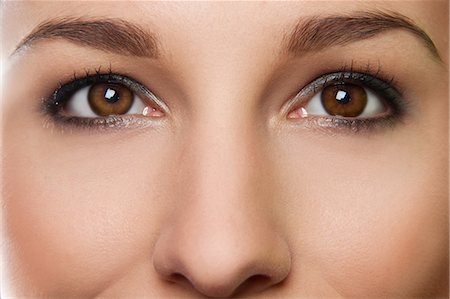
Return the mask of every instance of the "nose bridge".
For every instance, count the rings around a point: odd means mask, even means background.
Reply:
[[[183,182],[176,196],[183,199],[184,203],[188,203],[188,208],[183,210],[184,217],[197,217],[196,224],[200,221],[208,221],[208,225],[201,228],[212,230],[214,226],[219,227],[249,220],[246,214],[253,213],[264,206],[264,199],[261,195],[263,187],[271,189],[270,184],[263,184],[265,169],[270,168],[265,152],[261,122],[256,106],[260,92],[258,85],[248,79],[257,77],[254,70],[232,62],[236,57],[235,52],[224,55],[222,60],[213,59],[205,51],[205,57],[199,58],[198,63],[190,68],[195,75],[187,97],[195,104],[195,109],[191,112],[189,124],[183,134],[184,143],[182,153],[179,157],[178,180]],[[214,215],[215,221],[209,221],[210,216]]]
[[[264,166],[260,160],[261,154],[261,148],[257,146],[259,142],[256,132],[251,128],[252,124],[245,117],[240,117],[235,113],[213,113],[213,119],[201,121],[194,128],[195,132],[188,150],[189,160],[186,165],[187,170],[193,174],[190,178],[190,183],[196,191],[191,195],[202,201],[212,197],[217,202],[222,201],[221,197],[226,197],[228,202],[233,199],[241,201],[243,197],[248,197],[255,189],[254,182],[257,178],[257,168]]]
[[[243,232],[251,226],[262,226],[259,222],[268,221],[264,207],[268,203],[261,194],[262,186],[268,187],[262,180],[262,169],[265,165],[263,154],[256,131],[251,128],[252,124],[244,117],[225,113],[208,120],[204,119],[194,126],[194,133],[189,143],[183,165],[181,170],[186,189],[182,193],[183,200],[189,204],[180,217],[185,218],[184,226],[190,223],[197,226],[196,230],[200,238],[198,242],[211,241],[214,237],[217,243],[227,246],[236,242],[241,237],[233,231]],[[257,210],[259,214],[256,218]]]

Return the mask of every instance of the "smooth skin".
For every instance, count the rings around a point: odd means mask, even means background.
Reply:
[[[448,1],[330,2],[155,2],[76,2],[3,2],[2,57],[3,184],[2,199],[2,298],[187,298],[210,297],[289,298],[448,298]],[[410,108],[404,119],[391,127],[356,133],[315,129],[293,125],[279,109],[302,87],[324,73],[352,64],[379,65],[383,73],[396,79]],[[51,94],[61,79],[107,67],[141,81],[164,101],[171,110],[155,125],[140,129],[125,129],[102,132],[95,129],[61,129],[51,125],[39,111],[40,99]],[[310,15],[345,14],[376,9],[390,10],[408,16],[432,38],[443,61],[438,62],[412,33],[394,29],[369,39],[291,57],[280,50],[284,35],[300,19]],[[60,16],[123,18],[157,35],[163,54],[157,59],[114,54],[62,40],[42,40],[16,55],[11,55],[19,42],[43,21]]]

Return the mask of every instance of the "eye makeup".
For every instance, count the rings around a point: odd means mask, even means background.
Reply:
[[[349,68],[345,66],[334,72],[329,72],[318,77],[302,87],[298,93],[284,104],[281,109],[282,115],[287,115],[297,110],[304,110],[304,106],[316,95],[329,86],[355,85],[372,92],[381,100],[386,109],[385,113],[371,117],[345,117],[341,116],[304,114],[296,118],[287,117],[287,121],[291,125],[298,127],[331,131],[335,133],[355,133],[364,131],[370,132],[376,129],[392,128],[403,119],[409,108],[409,102],[405,101],[394,77],[388,76],[382,72],[380,65],[375,71],[368,66],[359,70],[353,66],[353,61]],[[86,72],[85,76],[79,78],[75,75],[65,83],[60,83],[57,89],[49,96],[43,99],[40,110],[46,117],[46,126],[56,125],[62,128],[74,128],[95,130],[135,128],[146,127],[160,120],[140,114],[109,115],[94,117],[83,117],[67,114],[64,108],[75,93],[83,88],[101,83],[114,84],[120,84],[144,100],[150,107],[154,107],[166,113],[170,112],[166,104],[152,93],[146,86],[127,76],[112,72],[111,67],[107,73],[101,73],[99,68],[92,74]]]
[[[355,69],[353,65],[349,68],[345,67],[338,71],[324,74],[307,84],[290,100],[286,103],[282,109],[283,115],[289,115],[294,112],[298,111],[300,117],[287,117],[290,124],[299,127],[310,129],[317,129],[323,131],[332,131],[332,133],[347,133],[370,132],[385,128],[393,128],[397,123],[401,122],[408,111],[410,103],[404,100],[403,93],[397,85],[395,78],[387,76],[382,72],[380,67],[374,71],[368,67],[360,71]],[[385,107],[385,111],[378,115],[367,117],[348,117],[328,115],[310,115],[304,108],[313,97],[329,86],[344,86],[347,85],[355,85],[360,87],[377,96]]]
[[[51,95],[43,99],[41,103],[40,110],[46,118],[46,126],[56,125],[64,129],[66,127],[82,129],[99,129],[101,130],[146,127],[162,120],[146,116],[147,109],[157,109],[162,111],[166,114],[170,112],[168,106],[141,83],[127,76],[112,72],[111,67],[107,73],[101,73],[99,68],[92,74],[86,72],[85,76],[79,78],[74,74],[72,78],[65,83],[61,83]],[[69,102],[74,94],[84,88],[102,83],[122,86],[140,98],[135,101],[144,101],[147,107],[142,114],[129,114],[113,115],[93,117],[83,117],[71,115],[65,111],[65,107]]]

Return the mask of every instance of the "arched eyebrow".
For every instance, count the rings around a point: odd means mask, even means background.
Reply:
[[[286,44],[284,48],[290,53],[300,55],[308,52],[321,50],[332,46],[343,45],[373,37],[385,31],[396,29],[402,29],[410,32],[420,39],[425,46],[438,61],[443,62],[434,43],[428,35],[410,19],[398,13],[376,11],[374,12],[360,12],[353,15],[345,16],[310,17],[302,18],[284,38]],[[160,53],[157,39],[155,35],[137,25],[124,20],[115,18],[97,19],[71,18],[65,17],[46,21],[40,24],[18,44],[12,55],[40,40],[46,40],[65,39],[80,45],[94,48],[122,55],[153,58],[157,58]]]
[[[322,17],[315,16],[303,18],[294,26],[293,30],[287,33],[284,38],[286,45],[287,52],[296,55],[301,55],[313,51],[318,51],[335,46],[344,46],[351,43],[371,38],[381,33],[391,30],[398,29],[405,30],[416,36],[429,51],[434,59],[443,62],[436,47],[429,35],[409,18],[396,12],[372,11],[370,12],[358,12],[351,15],[338,15]]]
[[[122,55],[153,58],[157,58],[160,53],[155,35],[137,25],[121,19],[113,18],[100,19],[66,18],[51,19],[40,24],[18,44],[12,55],[40,40],[51,40],[64,39],[79,45],[91,47],[97,49]]]

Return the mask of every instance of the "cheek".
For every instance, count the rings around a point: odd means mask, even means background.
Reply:
[[[289,230],[295,231],[298,256],[297,268],[308,267],[320,272],[328,283],[341,295],[352,297],[380,296],[416,296],[423,297],[437,291],[445,274],[448,257],[448,218],[446,157],[429,146],[408,144],[408,137],[403,140],[398,136],[391,136],[392,145],[387,145],[383,137],[367,139],[359,137],[339,138],[295,141],[283,155],[287,159],[282,169],[291,177],[285,177],[284,181],[288,182],[284,189],[288,191],[290,210],[297,211],[285,220],[296,225]]]
[[[322,220],[317,221],[320,227],[317,231],[322,238],[317,252],[324,257],[322,267],[327,279],[340,293],[358,297],[368,294],[391,297],[405,295],[423,297],[436,292],[444,274],[442,266],[446,264],[447,246],[446,216],[442,211],[446,209],[445,198],[434,194],[431,189],[436,185],[429,184],[427,189],[403,185],[403,190],[391,188],[385,184],[380,184],[381,189],[370,196],[356,191],[352,194],[371,203],[356,203],[349,197],[336,196],[333,200],[348,201],[345,207],[332,205],[321,214]],[[406,184],[398,179],[397,184]]]
[[[56,296],[74,295],[91,296],[102,289],[138,259],[149,260],[153,239],[162,215],[163,202],[159,200],[162,190],[168,189],[163,184],[167,166],[166,162],[170,149],[166,143],[170,139],[162,133],[148,132],[146,136],[102,137],[50,134],[35,128],[27,138],[14,142],[21,126],[5,133],[5,139],[12,141],[5,144],[5,153],[8,157],[5,162],[5,197],[4,232],[8,247],[6,260],[11,264],[7,269],[14,269],[18,284],[27,292],[32,288]]]

